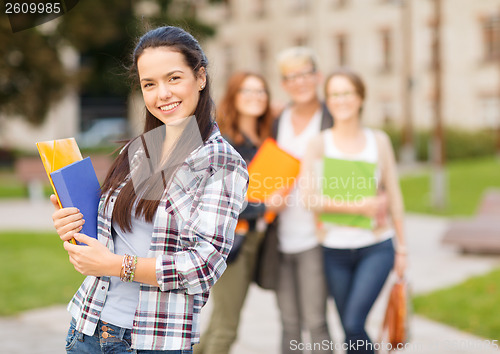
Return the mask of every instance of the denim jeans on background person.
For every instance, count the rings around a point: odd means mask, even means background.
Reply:
[[[356,343],[359,339],[365,343],[372,343],[365,330],[365,324],[367,316],[379,294],[394,264],[394,248],[392,238],[374,245],[357,249],[335,249],[323,247],[325,271],[329,293],[333,296],[345,334],[345,341],[351,348],[350,343]],[[374,353],[371,345],[358,347],[357,350],[348,350],[347,353]]]
[[[317,350],[317,346],[323,343],[330,343],[331,339],[327,324],[326,315],[327,293],[323,267],[322,251],[320,246],[295,254],[282,254],[278,286],[276,292],[282,323],[282,335],[281,354],[297,354],[303,352],[294,349],[294,344],[309,344],[313,347],[312,354],[332,354],[330,349],[322,347]],[[302,329],[310,333],[310,343],[305,343],[302,339]]]
[[[192,354],[192,350],[169,350],[165,351],[147,350],[142,350],[132,349],[130,345],[131,341],[131,330],[112,325],[102,321],[99,321],[95,332],[93,336],[86,335],[75,330],[75,321],[72,319],[66,340],[66,349],[67,353],[90,354],[106,353],[113,354],[129,353],[138,354],[153,354],[157,353],[172,354]]]

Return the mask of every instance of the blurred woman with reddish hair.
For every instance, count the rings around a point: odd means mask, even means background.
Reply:
[[[235,235],[235,242],[228,258],[228,267],[211,291],[211,299],[213,307],[209,328],[203,333],[200,343],[194,347],[194,353],[199,354],[228,354],[232,345],[236,339],[241,310],[243,306],[249,286],[253,277],[257,252],[261,237],[256,227],[258,219],[263,216],[266,208],[264,204],[250,203],[240,215]],[[270,96],[268,87],[263,77],[255,73],[247,72],[239,72],[232,75],[228,81],[226,91],[217,109],[217,120],[224,138],[232,145],[249,165],[260,145],[269,135],[273,119],[270,106]]]

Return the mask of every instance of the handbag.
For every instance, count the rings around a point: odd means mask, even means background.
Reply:
[[[398,279],[393,285],[390,294],[382,329],[382,336],[386,331],[387,335],[387,342],[391,344],[391,348],[394,350],[407,342],[408,336],[408,283],[403,279]]]
[[[235,233],[234,235],[234,239],[232,247],[230,251],[226,260],[226,262],[228,265],[234,262],[237,258],[241,250],[243,244],[246,238],[244,234],[239,234]]]
[[[279,277],[279,270],[281,258],[281,254],[279,250],[278,229],[277,217],[271,224],[267,225],[262,242],[260,244],[257,252],[257,256],[254,277],[254,282],[260,287],[267,290],[276,290]]]
[[[243,219],[239,219],[235,228],[234,238],[232,247],[225,262],[229,265],[234,262],[237,258],[239,254],[245,240],[245,237],[249,230],[249,224],[247,220]]]

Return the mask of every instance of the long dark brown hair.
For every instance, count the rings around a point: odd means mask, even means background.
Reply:
[[[129,141],[114,162],[111,167],[101,189],[101,195],[106,195],[105,208],[108,204],[112,194],[126,179],[127,181],[117,196],[112,216],[113,220],[125,231],[131,231],[132,208],[136,204],[135,217],[143,216],[146,221],[152,222],[156,211],[159,205],[160,199],[176,169],[194,149],[209,138],[213,127],[213,118],[214,105],[210,93],[210,83],[208,73],[206,73],[206,85],[200,92],[199,100],[194,115],[197,127],[198,140],[193,134],[193,129],[184,129],[169,157],[169,168],[158,170],[163,143],[163,139],[155,139],[156,144],[145,144],[145,134],[165,125],[145,108],[145,120],[143,134]],[[201,67],[207,72],[208,61],[198,42],[192,35],[180,28],[171,26],[164,26],[149,31],[140,38],[132,54],[132,63],[129,69],[131,75],[137,84],[139,80],[137,64],[139,58],[147,48],[167,47],[182,54],[186,64],[192,69],[194,76],[198,77]],[[129,153],[134,153],[128,149],[133,143],[139,143],[143,146],[145,154],[142,164],[146,166],[150,164],[152,176],[139,185],[134,185],[133,177],[128,179],[130,172]]]
[[[267,84],[264,78],[258,74],[250,72],[237,72],[229,78],[226,91],[217,109],[217,121],[223,134],[236,144],[241,144],[244,140],[243,136],[238,127],[239,117],[236,106],[236,97],[244,81],[249,77],[257,77],[263,84],[268,98],[266,108],[263,114],[257,118],[257,134],[261,141],[269,136],[273,118],[272,112],[270,106],[270,92]]]

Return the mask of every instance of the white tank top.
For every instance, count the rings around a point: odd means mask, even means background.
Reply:
[[[323,241],[323,246],[330,248],[346,249],[366,247],[386,240],[394,236],[394,230],[389,230],[381,235],[375,235],[371,230],[347,226],[343,226],[325,222],[323,225],[326,235]],[[360,153],[354,154],[347,154],[339,150],[335,144],[334,138],[330,130],[323,134],[324,144],[324,152],[326,157],[339,159],[368,162],[378,164],[378,152],[376,140],[373,131],[369,129],[364,129],[366,140],[365,148]],[[380,181],[380,171],[377,165],[376,172],[376,180]]]
[[[286,197],[286,203],[287,207],[280,213],[279,218],[278,228],[279,248],[281,252],[288,254],[294,254],[306,251],[319,245],[315,232],[314,214],[305,208],[303,204],[300,200],[298,188],[294,187]],[[293,126],[291,120],[291,113],[288,108],[282,115],[280,119],[277,140],[279,146],[293,156],[301,160],[306,152],[308,142],[320,133],[321,117],[322,111],[318,110],[311,119],[307,126],[300,134],[296,135],[293,130]]]

